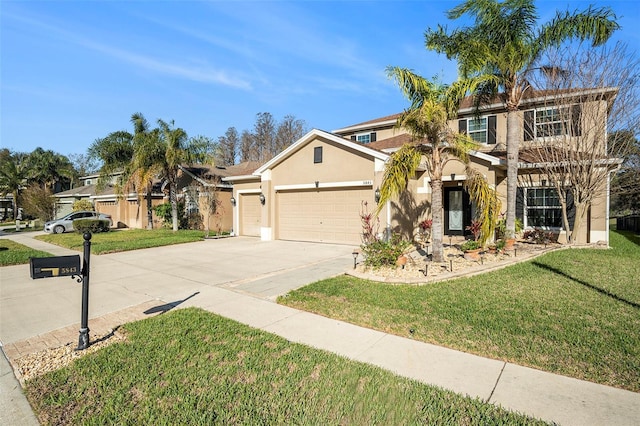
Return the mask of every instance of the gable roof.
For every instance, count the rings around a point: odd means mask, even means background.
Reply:
[[[279,154],[254,171],[253,175],[259,175],[283,161],[297,151],[316,137],[320,137],[342,146],[346,147],[383,161],[388,159],[388,154],[368,147],[362,144],[348,140],[340,136],[331,133],[316,129],[310,131]]]

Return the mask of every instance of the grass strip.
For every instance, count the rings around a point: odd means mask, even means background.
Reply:
[[[54,255],[47,252],[32,249],[28,247],[8,239],[0,239],[0,266],[16,265],[29,263],[29,259],[32,257],[50,257]]]
[[[549,253],[536,259],[482,275],[421,286],[409,285],[392,285],[343,276],[314,283],[280,298],[278,303],[382,331],[484,356],[612,386],[640,392],[640,238],[631,234],[611,231],[611,250],[573,249]]]
[[[130,229],[126,230],[113,230],[109,232],[93,234],[91,241],[91,252],[94,254],[102,254],[133,250],[185,243],[198,241],[202,241],[204,237],[204,231],[192,230],[181,230],[174,232],[168,229],[145,230],[139,229]],[[78,233],[67,233],[63,234],[48,234],[35,237],[46,242],[68,248],[73,250],[82,251],[84,240],[82,235]]]
[[[483,402],[397,376],[385,370],[292,342],[195,308],[187,308],[126,325],[127,339],[78,360],[65,368],[28,381],[26,393],[42,424],[248,424],[320,424],[327,425],[350,424],[498,424],[525,425],[542,423]]]

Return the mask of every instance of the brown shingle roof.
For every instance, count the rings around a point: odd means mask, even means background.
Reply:
[[[382,151],[386,149],[398,148],[407,143],[411,142],[412,138],[409,134],[404,133],[395,136],[374,142],[369,143],[363,145],[365,146]]]

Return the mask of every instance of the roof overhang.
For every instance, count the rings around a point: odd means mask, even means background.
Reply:
[[[607,159],[592,160],[572,161],[550,162],[531,163],[521,162],[518,163],[518,169],[543,169],[547,168],[568,166],[584,164],[593,164],[600,167],[607,166],[613,166],[612,169],[617,168],[625,160],[618,158],[611,158]]]
[[[334,130],[332,133],[340,134],[341,133],[348,133],[355,132],[368,129],[373,129],[383,127],[393,126],[397,123],[397,119],[386,120],[382,121],[365,123],[356,125]]]
[[[335,134],[316,129],[313,129],[301,138],[256,170],[253,174],[259,176],[266,171],[283,161],[312,140],[317,137],[325,139],[329,141],[372,157],[378,159],[385,161],[389,158],[389,155],[377,150],[369,148],[364,145],[347,140]]]

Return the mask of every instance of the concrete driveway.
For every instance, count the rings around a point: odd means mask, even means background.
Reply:
[[[277,296],[315,281],[340,274],[352,265],[352,246],[283,241],[263,242],[256,238],[234,237],[127,252],[91,256],[89,317],[97,317],[151,300],[159,300],[169,303],[177,303],[188,298],[197,303],[198,293],[212,287],[219,287],[272,300]],[[30,278],[28,264],[1,268],[0,307],[0,341],[4,344],[22,340],[70,325],[79,323],[81,307],[81,285],[69,277],[60,277],[34,280]],[[79,253],[34,240],[31,234],[14,234],[9,237],[26,245],[61,255]]]

